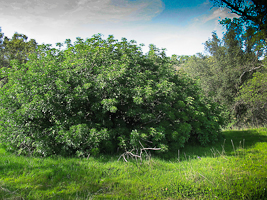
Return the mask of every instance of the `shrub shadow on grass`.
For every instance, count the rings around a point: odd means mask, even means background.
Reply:
[[[28,199],[29,197],[39,199],[74,199],[74,197],[83,197],[80,199],[88,199],[88,195],[91,196],[102,188],[101,178],[106,175],[102,173],[102,168],[98,166],[93,167],[79,162],[79,159],[74,159],[70,161],[64,158],[42,159],[34,158],[29,158],[21,156],[19,157],[24,159],[24,164],[14,161],[17,156],[12,155],[4,159],[4,161],[0,162],[1,178],[4,181],[2,189],[0,187],[0,192],[1,196],[7,198],[16,196],[21,198]],[[33,159],[38,162],[29,163],[31,159]],[[80,181],[84,183],[84,187],[81,187]],[[10,160],[7,163],[5,160]]]
[[[23,170],[23,166],[25,166],[21,164],[13,161],[11,161],[8,159],[0,158],[3,160],[0,163],[0,175],[7,172],[8,171],[19,171]]]
[[[0,164],[2,170],[1,177],[4,181],[2,185],[6,190],[2,192],[0,188],[0,194],[6,199],[14,197],[22,199],[93,199],[94,196],[100,196],[100,199],[105,199],[116,196],[113,190],[117,191],[116,188],[128,188],[130,195],[138,196],[139,192],[130,191],[132,187],[131,183],[125,182],[117,178],[128,171],[122,167],[102,163],[107,158],[100,157],[100,162],[93,158],[86,159],[68,158],[57,157],[51,158],[40,158],[19,156],[24,159],[24,164],[13,161],[18,156],[9,155],[13,160],[7,165]],[[34,163],[30,163],[31,159],[35,159]],[[129,196],[125,199],[131,199]]]
[[[178,149],[174,152],[170,152],[160,155],[153,154],[159,159],[168,160],[187,160],[190,158],[196,158],[200,159],[202,157],[212,157],[220,155],[224,150],[224,155],[233,155],[237,149],[243,148],[246,149],[252,148],[256,143],[261,142],[267,142],[267,128],[260,128],[262,129],[240,130],[229,130],[223,131],[221,139],[214,144],[210,144],[206,146],[202,146],[196,142],[187,143],[184,148]]]

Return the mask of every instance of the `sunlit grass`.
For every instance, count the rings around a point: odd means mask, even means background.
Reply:
[[[189,145],[179,151],[159,157],[153,154],[150,160],[137,161],[129,159],[128,163],[121,160],[117,161],[119,155],[115,156],[100,156],[96,158],[91,157],[82,159],[57,157],[53,158],[38,158],[18,156],[8,153],[3,149],[0,149],[0,199],[120,199],[267,199],[267,128],[259,128],[261,129],[239,130],[228,130],[223,133],[224,139],[213,145],[206,147],[201,147],[198,145]]]

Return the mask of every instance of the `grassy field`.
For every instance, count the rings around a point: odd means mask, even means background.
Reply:
[[[197,145],[187,146],[179,151],[175,152],[159,157],[154,155],[149,159],[144,158],[142,162],[130,159],[127,163],[122,160],[117,161],[119,156],[100,156],[96,158],[91,157],[82,159],[57,157],[51,158],[42,158],[18,156],[8,153],[4,149],[0,149],[0,199],[39,199],[113,199],[208,199],[267,199],[267,128],[260,128],[256,129],[223,131],[223,139],[216,144],[205,147],[201,147]]]

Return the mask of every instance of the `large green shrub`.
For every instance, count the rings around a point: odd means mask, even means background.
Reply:
[[[184,74],[176,72],[171,65],[170,58],[165,56],[164,51],[160,51],[151,44],[149,54],[144,55],[134,41],[129,42],[124,38],[120,43],[111,36],[104,41],[99,34],[85,41],[79,38],[73,45],[66,40],[68,48],[64,50],[51,49],[48,45],[41,45],[36,53],[31,55],[29,61],[25,64],[14,61],[12,69],[2,68],[2,76],[8,76],[9,81],[0,91],[1,142],[6,145],[8,149],[23,153],[29,152],[45,156],[53,154],[86,156],[100,152],[107,153],[137,147],[141,143],[147,147],[161,147],[163,151],[172,148],[181,148],[190,138],[197,138],[200,143],[204,145],[210,142],[216,141],[223,121],[220,115],[220,111],[216,105],[210,103],[201,95],[198,87],[191,79]]]

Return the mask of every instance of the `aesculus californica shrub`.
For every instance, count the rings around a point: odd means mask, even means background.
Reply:
[[[141,143],[147,147],[159,147],[164,151],[174,148],[181,148],[190,138],[194,137],[203,145],[217,140],[223,120],[220,116],[220,111],[216,105],[211,103],[201,95],[201,92],[193,80],[184,74],[174,70],[169,57],[152,45],[148,54],[143,54],[140,46],[136,45],[134,40],[129,42],[124,38],[119,43],[112,35],[103,40],[100,34],[85,40],[78,38],[74,45],[67,40],[67,49],[54,49],[47,45],[40,45],[36,53],[31,55],[26,64],[19,64],[15,60],[11,69],[3,68],[1,74],[8,77],[8,82],[0,90],[0,113],[1,143],[11,150],[21,153],[33,153],[39,155],[48,156],[52,154],[86,156],[90,154],[115,152],[119,149],[123,150],[138,147]]]

